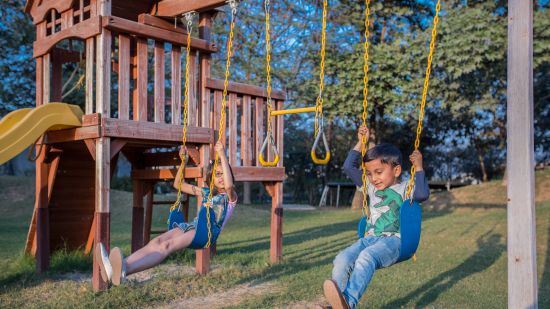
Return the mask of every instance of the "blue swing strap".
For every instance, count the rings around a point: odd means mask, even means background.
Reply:
[[[400,210],[400,230],[401,244],[400,255],[397,262],[401,262],[410,259],[415,253],[419,244],[421,232],[421,206],[418,202],[407,199],[402,204]],[[357,232],[359,238],[363,238],[366,234],[367,218],[364,214],[358,224]]]
[[[213,209],[205,206],[201,206],[200,210],[197,216],[197,224],[195,227],[195,235],[189,248],[194,249],[203,249],[208,242],[208,232],[207,215],[207,211],[209,211],[211,220],[215,218],[215,213]],[[211,222],[211,244],[215,243],[220,233],[220,229],[215,222]]]

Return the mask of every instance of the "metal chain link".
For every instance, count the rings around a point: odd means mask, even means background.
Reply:
[[[184,98],[183,120],[182,137],[182,143],[181,147],[185,150],[186,144],[188,117],[189,87],[190,61],[191,40],[193,19],[195,15],[195,12],[190,12],[182,14],[186,22],[187,37],[186,48],[186,60],[185,75]],[[170,212],[178,208],[181,202],[182,197],[181,186],[182,186],[185,172],[185,167],[187,159],[187,155],[180,154],[180,159],[181,161],[179,170],[182,170],[182,173],[178,183],[178,189],[176,201],[171,205]]]
[[[437,34],[437,24],[438,26],[440,8],[441,8],[440,0],[438,0],[436,5],[435,14],[433,21],[433,29],[432,27],[430,46],[424,81],[423,90],[416,133],[416,136],[414,144],[414,149],[418,150],[420,143],[420,137],[421,137],[425,108],[426,103],[432,64],[434,49],[435,51],[435,42]],[[411,198],[411,193],[414,186],[415,182],[414,178],[416,173],[416,168],[413,163],[410,171],[411,177],[408,183],[406,194],[406,198]]]
[[[226,113],[227,97],[229,78],[229,70],[231,62],[231,52],[233,43],[235,19],[238,3],[234,0],[229,0],[228,3],[231,8],[231,16],[229,36],[227,46],[226,58],[225,73],[224,86],[222,98],[222,102],[218,136],[218,141],[222,139],[225,135],[225,130],[224,132]],[[210,248],[212,236],[211,229],[211,225],[210,210],[212,206],[212,201],[214,185],[214,176],[217,169],[219,158],[217,151],[215,154],[215,158],[210,181],[209,192],[207,199],[207,220],[208,240],[205,248]]]
[[[362,120],[362,126],[367,126],[368,106],[368,83],[369,79],[368,75],[369,71],[369,63],[368,65],[369,57],[368,50],[369,46],[370,24],[370,0],[365,0],[365,19],[364,23],[365,27],[364,38],[365,38],[364,47],[364,62],[363,69],[364,73],[363,82],[363,100],[362,107],[363,105]],[[368,207],[367,192],[367,178],[366,165],[362,159],[362,183],[363,185],[361,189],[363,196],[362,207],[364,215],[367,216],[369,215]],[[366,136],[363,136],[361,140],[361,151],[362,157],[363,159],[365,155],[367,150],[367,144],[368,142]]]

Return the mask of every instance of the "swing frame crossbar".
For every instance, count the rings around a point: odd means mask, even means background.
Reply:
[[[270,115],[273,116],[287,115],[291,114],[295,114],[306,113],[315,112],[316,108],[315,106],[311,106],[313,107],[298,108],[292,109],[276,110],[272,111]]]

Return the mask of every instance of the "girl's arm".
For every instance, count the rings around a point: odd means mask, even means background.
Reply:
[[[217,152],[219,160],[223,173],[223,179],[225,190],[227,194],[230,201],[235,201],[237,197],[236,193],[234,191],[233,177],[232,176],[227,157],[226,158],[225,150],[222,143],[218,141],[215,146],[215,151]]]
[[[185,178],[181,178],[183,177],[183,170],[185,166],[186,164],[187,166],[187,149],[182,147],[181,149],[180,147],[180,157],[184,157],[186,161],[183,167],[180,165],[174,180],[173,187],[178,190],[178,186],[180,183],[180,178],[181,180],[181,191],[186,194],[198,196],[202,196],[202,190],[196,186],[193,185],[185,182]]]

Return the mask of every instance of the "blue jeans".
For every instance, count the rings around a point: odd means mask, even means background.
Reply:
[[[359,240],[339,253],[333,262],[334,266],[332,273],[332,278],[337,284],[352,309],[356,306],[371,280],[375,270],[390,266],[398,260],[400,252],[401,241],[399,237],[395,236],[367,236]]]

